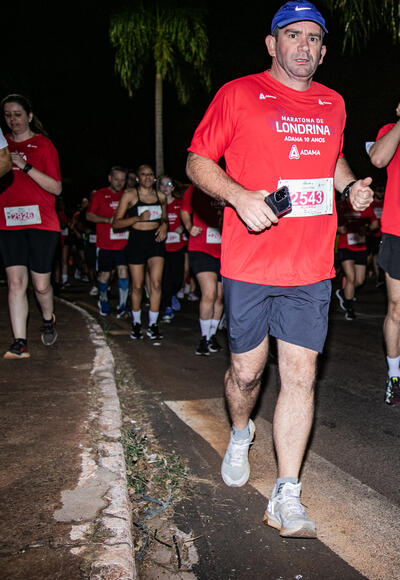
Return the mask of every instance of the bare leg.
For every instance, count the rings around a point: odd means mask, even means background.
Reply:
[[[214,316],[214,306],[217,299],[217,275],[213,272],[201,272],[196,275],[201,291],[201,296],[199,308],[199,316],[201,320],[211,320]]]
[[[298,477],[312,425],[314,408],[314,386],[317,352],[279,340],[278,341],[279,367],[281,382],[281,388],[274,414],[273,428],[274,440],[278,462],[278,477]]]
[[[44,320],[51,320],[54,310],[53,295],[53,289],[51,283],[51,273],[38,273],[31,271],[32,281],[34,288],[35,294],[42,312],[42,316]]]
[[[155,312],[159,312],[160,308],[162,287],[162,278],[164,266],[164,258],[160,257],[153,257],[148,260],[148,268],[150,280],[150,311]]]
[[[400,281],[392,278],[387,273],[385,274],[388,299],[388,310],[385,318],[383,327],[387,353],[387,357],[394,358],[400,356]]]
[[[27,289],[29,277],[27,268],[24,266],[12,266],[7,268],[6,269],[8,284],[8,300],[11,323],[14,338],[26,339],[27,331],[27,320],[29,308],[27,297]]]
[[[137,311],[141,310],[143,288],[145,277],[145,264],[135,265],[129,263],[129,269],[131,277],[131,294],[132,310]]]
[[[251,351],[239,354],[231,353],[231,365],[225,376],[225,392],[228,405],[233,426],[240,430],[245,428],[248,424],[249,418],[258,396],[260,388],[261,378],[266,362],[268,351],[268,336],[260,345]]]
[[[355,292],[355,265],[354,260],[346,260],[342,262],[342,267],[344,272],[345,278],[345,285],[343,290],[344,296],[346,299],[350,300],[354,298]]]

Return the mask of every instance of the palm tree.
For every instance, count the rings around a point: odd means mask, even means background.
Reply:
[[[144,70],[150,60],[155,72],[155,155],[157,176],[164,172],[163,138],[163,80],[169,80],[175,85],[179,101],[184,105],[189,100],[190,92],[189,87],[193,80],[188,73],[190,68],[196,72],[200,80],[209,90],[210,78],[206,61],[207,57],[208,43],[202,13],[188,2],[182,3],[146,0],[146,4],[140,0],[130,3],[111,17],[110,32],[111,43],[116,50],[115,57],[115,69],[128,93],[131,98],[142,82]]]
[[[334,13],[342,25],[344,31],[343,42],[343,51],[349,44],[351,50],[360,49],[377,31],[382,30],[387,31],[391,36],[394,43],[400,43],[400,4],[399,0],[325,0],[326,7]]]

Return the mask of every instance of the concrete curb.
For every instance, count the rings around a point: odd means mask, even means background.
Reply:
[[[89,418],[90,423],[97,423],[96,436],[97,434],[96,449],[83,449],[81,474],[76,489],[62,492],[63,507],[53,515],[58,521],[71,522],[72,553],[80,555],[89,559],[91,580],[137,580],[132,535],[132,522],[126,478],[126,471],[123,448],[120,442],[121,413],[115,380],[113,355],[105,340],[102,328],[90,314],[80,307],[65,300],[58,298],[57,300],[79,312],[84,318],[89,331],[89,336],[96,350],[91,373],[95,385],[101,394],[99,411]],[[101,539],[93,538],[96,533]]]

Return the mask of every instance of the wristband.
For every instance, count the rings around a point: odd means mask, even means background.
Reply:
[[[28,173],[32,168],[32,165],[28,163],[26,163],[22,170],[24,173]]]
[[[348,199],[349,197],[351,187],[356,183],[356,180],[354,180],[347,184],[347,185],[344,189],[341,195],[341,199],[344,200]]]

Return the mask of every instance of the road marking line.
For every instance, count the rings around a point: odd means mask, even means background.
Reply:
[[[302,474],[303,487],[302,500],[307,507],[307,514],[318,523],[318,539],[326,545],[348,563],[371,580],[400,580],[400,509],[383,496],[314,452],[309,450]],[[223,398],[209,399],[185,401],[165,401],[166,405],[184,422],[207,441],[222,457],[227,446],[230,428]],[[272,442],[272,424],[261,418],[256,418],[256,440],[250,452],[251,475],[248,483],[267,498],[272,489],[276,479],[276,467]]]

